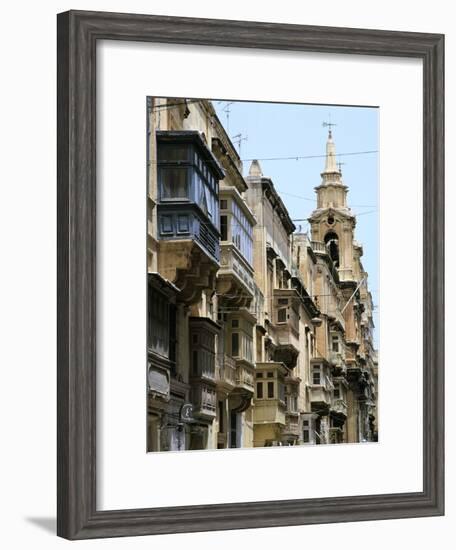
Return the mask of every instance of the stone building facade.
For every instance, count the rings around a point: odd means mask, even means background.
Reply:
[[[355,219],[347,205],[347,190],[336,164],[335,148],[330,131],[322,182],[317,188],[317,208],[310,214],[310,234],[298,233],[271,179],[263,175],[260,163],[254,160],[244,178],[242,162],[210,101],[173,98],[149,98],[147,111],[148,181],[147,260],[148,274],[147,450],[152,451],[207,449],[375,441],[378,433],[377,396],[378,362],[373,343],[372,299],[361,260],[362,248],[354,239]]]

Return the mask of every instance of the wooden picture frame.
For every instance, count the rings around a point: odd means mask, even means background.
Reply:
[[[58,535],[71,539],[249,528],[443,515],[444,509],[444,36],[437,34],[399,32],[125,14],[71,11],[58,15],[58,324]],[[417,58],[423,61],[424,100],[423,155],[424,206],[423,327],[423,492],[342,497],[102,511],[96,509],[96,246],[96,43],[101,39],[250,48]]]

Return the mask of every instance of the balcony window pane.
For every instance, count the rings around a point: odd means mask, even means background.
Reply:
[[[187,215],[179,215],[178,218],[178,232],[181,233],[188,233],[189,231],[189,219]]]
[[[284,402],[285,400],[285,387],[283,383],[279,382],[278,383],[278,396],[279,400]]]
[[[228,227],[227,216],[221,216],[220,218],[220,222],[221,240],[223,241],[227,241],[228,239]]]
[[[261,382],[257,383],[257,397],[258,399],[262,399],[263,397],[263,384],[264,383]]]
[[[165,168],[163,166],[160,170],[161,196],[162,199],[184,199],[188,197],[187,184],[187,169],[179,167],[169,167]]]
[[[150,290],[148,295],[150,316],[149,325],[149,344],[154,352],[168,358],[169,352],[169,304],[167,298],[159,293],[152,290]]]
[[[286,323],[287,317],[287,312],[286,308],[282,308],[278,310],[277,319],[279,324],[280,323]]]
[[[198,372],[198,354],[197,350],[194,350],[192,356],[193,354],[192,360],[193,358],[192,365],[192,374],[196,376]]]
[[[224,433],[224,403],[223,401],[219,401],[218,403],[219,411],[219,431],[222,433]]]
[[[268,394],[268,398],[274,398],[274,383],[272,382],[268,382],[267,386]]]
[[[236,202],[232,201],[231,232],[231,240],[247,261],[251,264],[253,255],[253,240],[251,235],[252,231],[252,226],[251,224]]]
[[[185,161],[189,159],[189,146],[185,144],[179,144],[167,145],[161,144],[158,148],[158,160],[161,162],[174,162]]]
[[[239,334],[237,333],[232,333],[231,343],[231,347],[232,355],[235,356],[239,356]]]

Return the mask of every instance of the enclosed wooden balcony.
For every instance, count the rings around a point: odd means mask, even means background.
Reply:
[[[276,400],[255,400],[254,415],[254,424],[279,424],[283,426],[285,425],[285,408],[283,402]]]
[[[231,411],[240,413],[246,410],[251,406],[254,393],[254,366],[248,362],[241,360],[236,360],[235,383],[234,387],[229,395],[230,407]]]
[[[323,415],[325,411],[329,410],[331,403],[331,395],[330,390],[323,385],[310,385],[310,399],[312,407],[312,411],[321,411]]]
[[[250,392],[253,394],[254,390],[254,372],[255,374],[254,366],[248,362],[241,360],[236,360],[236,388]]]
[[[316,358],[311,360],[311,368],[312,372],[311,377],[311,383],[309,386],[309,394],[312,412],[322,415],[328,414],[330,408],[332,395],[331,386],[329,379],[329,372],[330,368],[328,363],[323,358]]]
[[[218,354],[216,360],[216,381],[218,389],[226,392],[230,392],[235,388],[237,381],[236,361],[232,358],[225,354]]]
[[[215,358],[215,337],[220,333],[220,326],[208,317],[190,317],[189,322],[190,352],[190,380],[201,380],[214,383],[216,379]]]
[[[299,353],[299,308],[300,300],[298,294],[294,288],[279,288],[273,290],[275,314],[274,323],[274,335],[275,341],[274,360],[285,364],[288,368],[292,369],[296,366]]]
[[[340,352],[330,351],[329,354],[329,362],[332,366],[333,367],[336,374],[342,374],[346,372],[345,355],[345,354]]]
[[[299,424],[299,416],[295,415],[288,415],[287,413],[286,418],[285,425],[283,429],[283,434],[286,438],[290,438],[297,439],[299,438],[301,434]]]
[[[255,285],[253,275],[253,269],[243,257],[234,244],[230,243],[224,243],[221,245],[220,264],[220,268],[217,275],[217,290],[222,300],[226,301],[231,305],[237,307],[249,307],[255,295]]]
[[[209,318],[205,317],[190,317],[189,322],[190,354],[190,373],[191,395],[195,414],[203,419],[212,420],[216,414],[216,373],[215,350],[215,338],[220,330],[220,326]]]
[[[295,368],[299,354],[299,335],[289,324],[284,324],[282,325],[277,325],[275,330],[276,342],[276,346],[274,354],[274,358],[276,361],[284,363],[289,368]]]
[[[255,371],[256,376],[255,380],[254,421],[255,424],[277,424],[281,426],[285,425],[286,406],[285,393],[285,386],[284,382],[285,376],[288,371],[286,367],[281,362],[267,362],[263,363],[257,363]]]
[[[347,416],[347,404],[345,400],[341,399],[332,399],[331,401],[330,410],[332,415],[341,417],[346,418]]]
[[[191,399],[193,406],[193,415],[204,420],[212,421],[216,416],[216,406],[217,404],[216,391],[214,386],[203,383],[192,384],[191,393]]]
[[[218,268],[220,255],[219,242],[219,209],[218,204],[219,180],[224,177],[224,173],[217,160],[205,143],[197,131],[157,131],[157,175],[157,233],[159,245],[158,256],[158,270],[162,276],[175,284],[181,291],[179,299],[190,304],[198,301],[203,290],[214,288],[216,272]]]

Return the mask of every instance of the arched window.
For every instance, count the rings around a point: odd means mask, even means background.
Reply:
[[[324,241],[327,246],[329,254],[334,264],[338,269],[339,265],[339,243],[337,234],[334,232],[328,232],[325,237]]]

